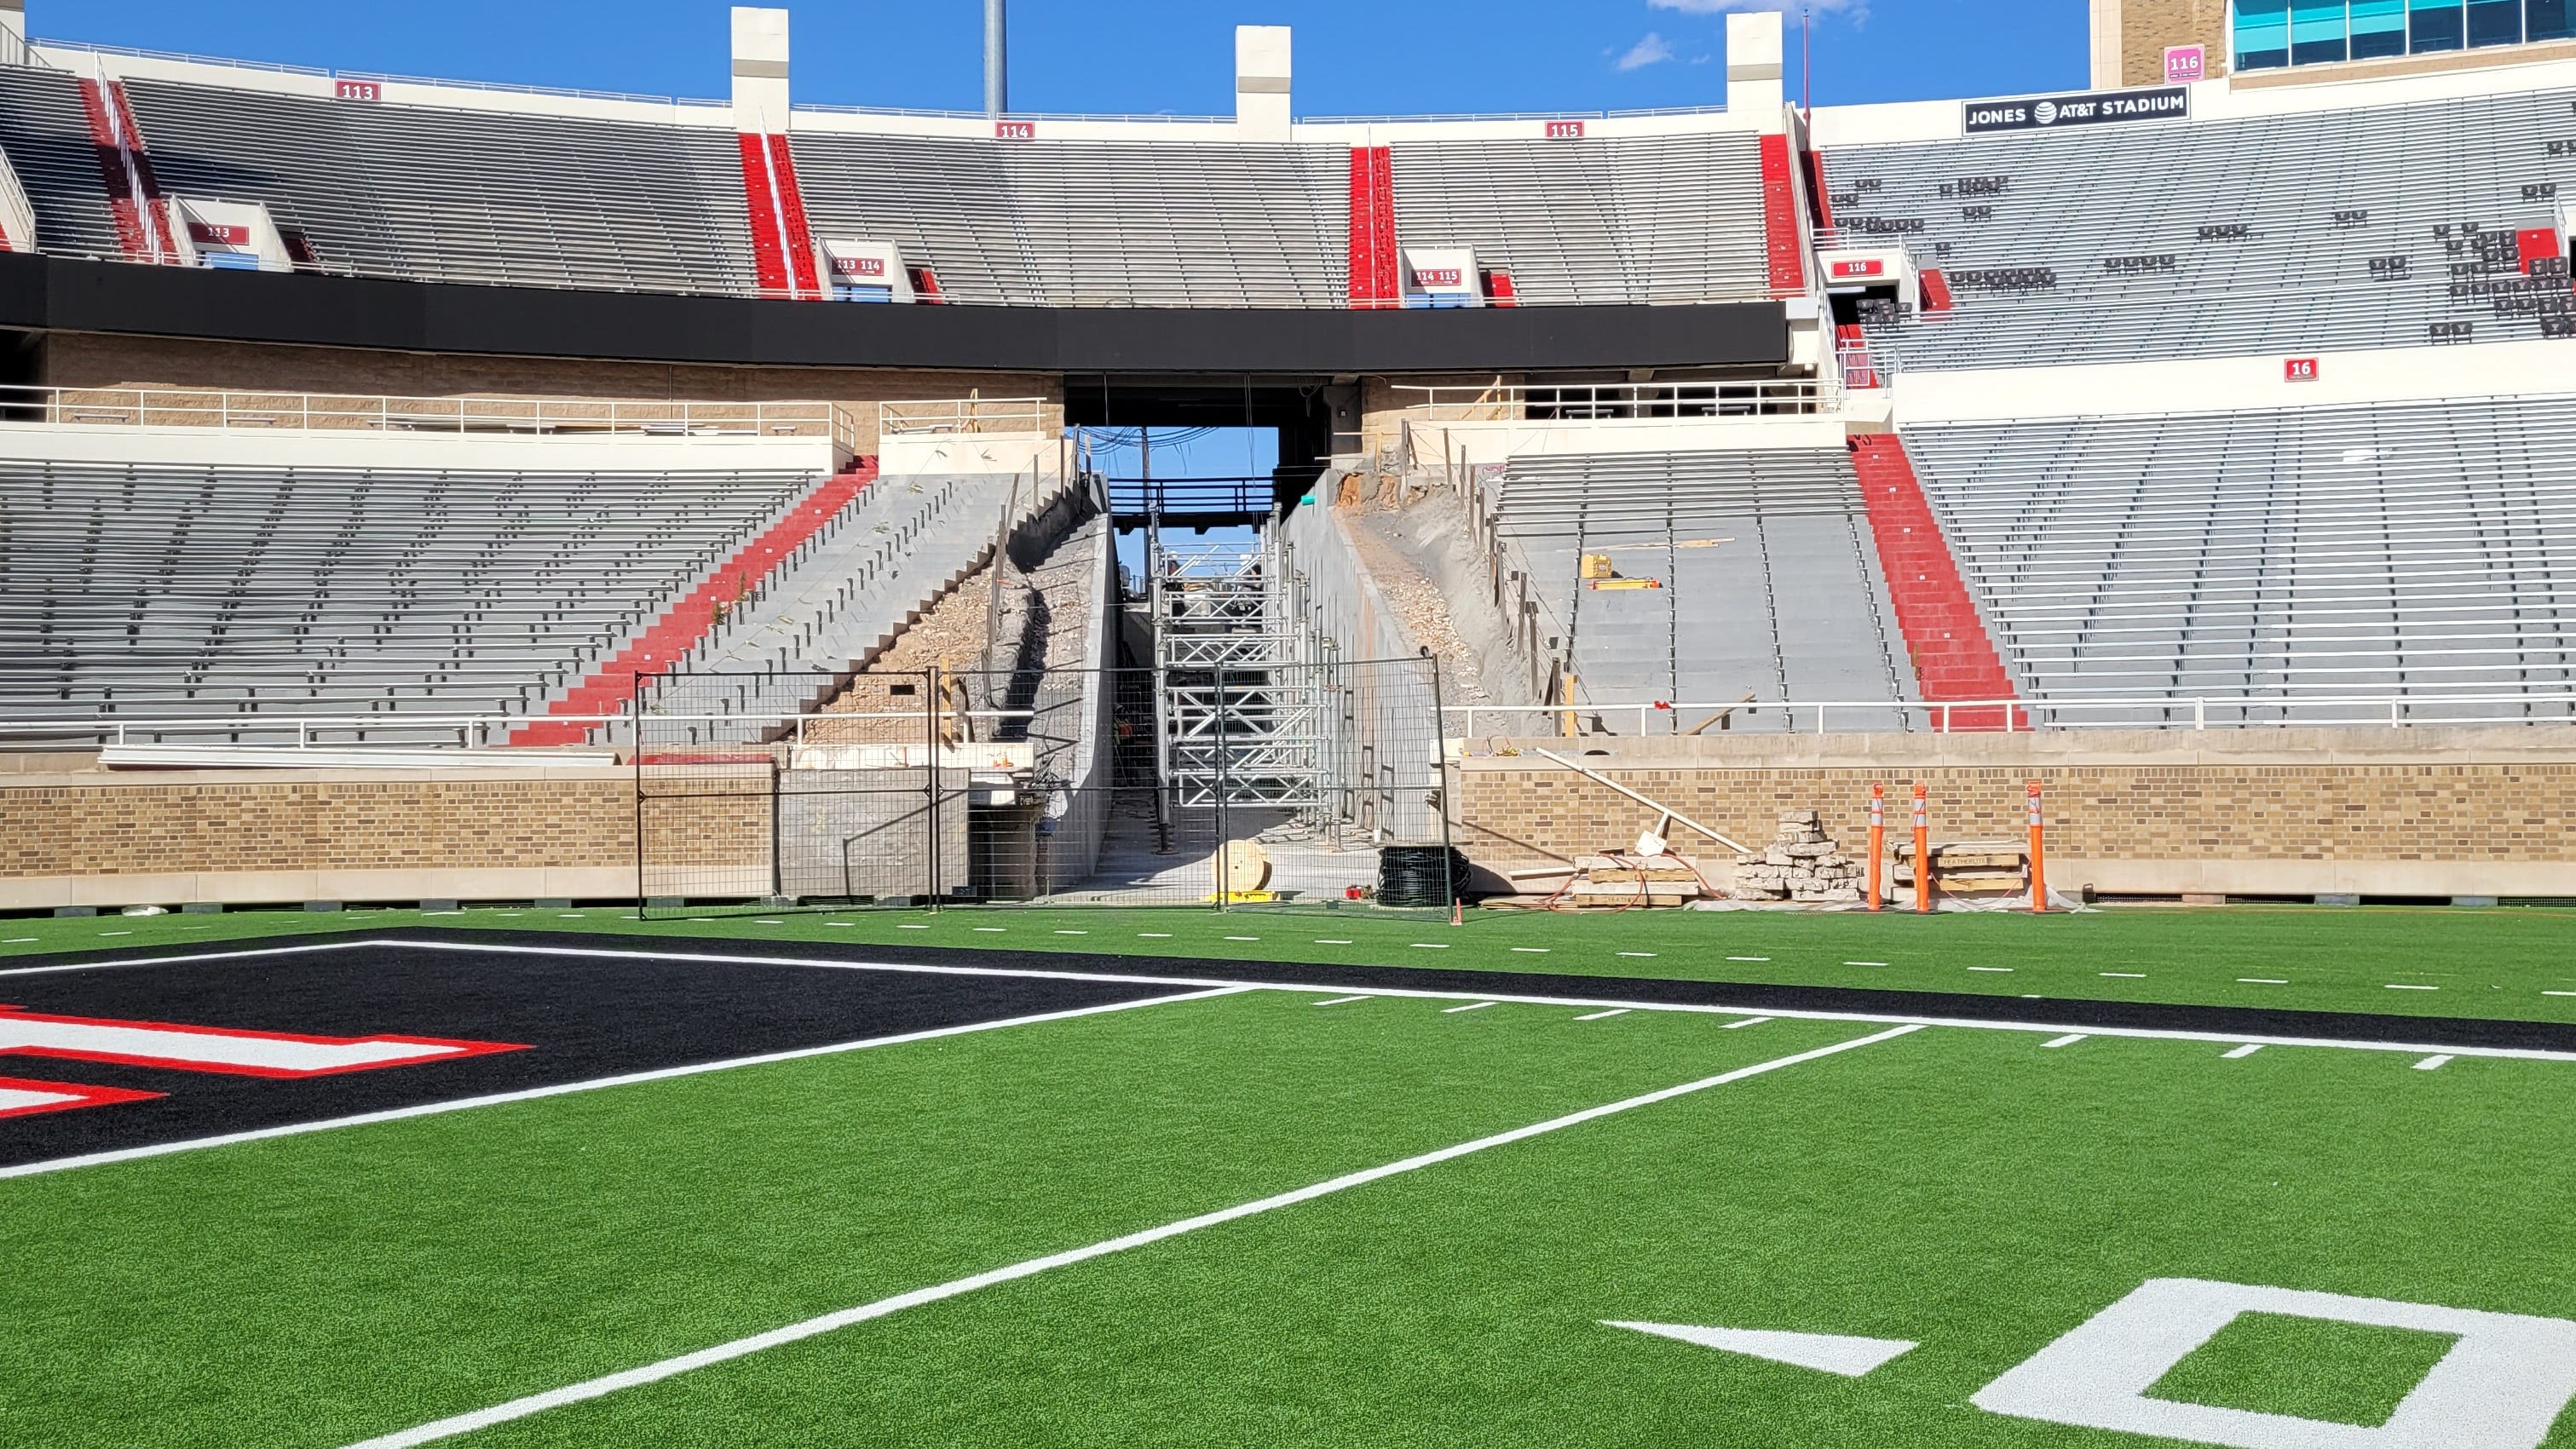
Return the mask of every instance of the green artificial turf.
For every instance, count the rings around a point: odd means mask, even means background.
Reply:
[[[2452,1335],[2249,1312],[2237,1318],[2147,1391],[2149,1397],[2367,1427],[2382,1426],[2405,1397],[2459,1340]]]
[[[632,908],[594,907],[571,912],[528,908],[424,916],[413,911],[243,912],[216,916],[0,921],[0,957],[92,948],[215,944],[255,937],[419,925],[646,935],[738,943],[787,940],[996,948],[1170,958],[1135,969],[1185,971],[1209,961],[1325,962],[1957,992],[2576,1023],[2576,911],[2415,908],[2238,908],[2197,911],[2123,909],[2076,915],[1893,915],[1664,912],[1594,915],[1470,912],[1465,926],[1375,910],[1021,909],[705,915],[638,920]]]
[[[0,1285],[0,1444],[112,1446],[332,1446],[1052,1251],[1062,1250],[1867,1031],[1845,1024],[1778,1022],[1730,1033],[1705,1016],[1636,1014],[1608,1033],[1553,1009],[1503,1031],[1438,1012],[1317,1009],[1308,995],[1255,992],[0,1182],[12,1267]]]
[[[463,1437],[473,1446],[1201,1445],[1980,1446],[2115,1449],[2145,1440],[1998,1417],[1969,1405],[1976,1390],[2152,1277],[2192,1277],[2558,1317],[2576,1316],[2576,1269],[2559,1232],[2576,1173],[2576,1065],[2464,1058],[2421,1072],[2402,1053],[2284,1048],[2230,1060],[2208,1043],[2096,1038],[2048,1049],[2034,1033],[1933,1028],[938,1303]],[[2,1182],[14,1270],[0,1287],[0,1442],[106,1446],[342,1444],[1864,1033],[1850,1025],[1640,1011],[1584,1022],[1573,1008],[1376,998],[1325,1008],[1305,994],[1266,991]],[[2275,1412],[2365,1412],[2407,1388],[2405,1364],[2364,1353],[2351,1392],[2316,1388],[2314,1339],[2220,1336],[2188,1382]],[[1612,1319],[1904,1338],[1921,1346],[1863,1379],[1844,1379],[1601,1326]]]

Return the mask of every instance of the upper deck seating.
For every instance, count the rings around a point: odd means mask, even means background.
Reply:
[[[304,232],[322,269],[426,280],[617,290],[730,293],[750,289],[754,276],[738,146],[730,130],[316,98],[133,78],[124,84],[165,194],[266,202],[279,226]]]
[[[1399,239],[1406,245],[1474,247],[1479,265],[1508,271],[1520,305],[1690,303],[1767,297],[1769,292],[1758,147],[1749,134],[1726,133],[1646,138],[1398,143],[1393,148],[1393,184]]]
[[[2308,707],[2211,710],[2211,723],[2314,719],[2339,698],[2405,696],[2418,718],[2568,716],[2569,705],[2463,704],[2446,697],[2566,693],[2576,685],[2576,398],[1941,426],[1909,430],[1905,440],[1960,565],[2029,697],[2044,702],[2258,696]],[[2066,712],[2067,723],[2189,723],[2193,711],[2182,702],[2173,707]]]
[[[2576,185],[2576,149],[2549,140],[2569,130],[2576,93],[2562,90],[2262,118],[1988,136],[1936,143],[1828,148],[1822,157],[1834,218],[1848,244],[1903,244],[1924,268],[1941,268],[1956,310],[1870,330],[1881,360],[1916,369],[2031,366],[2576,335],[2567,277],[2525,278],[2515,260],[2514,230],[2554,223],[2557,187]]]
[[[1330,146],[937,139],[804,130],[793,135],[793,149],[808,217],[818,234],[894,243],[909,264],[933,269],[947,300],[960,303],[1063,306],[1341,307],[1347,269],[1347,153]]]
[[[0,65],[0,145],[19,178],[37,217],[39,246],[46,251],[112,257],[123,253],[103,182],[100,149],[90,130],[77,78],[65,72]]]

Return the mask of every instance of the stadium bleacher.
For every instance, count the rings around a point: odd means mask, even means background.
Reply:
[[[792,139],[807,214],[819,234],[894,243],[909,264],[931,266],[948,301],[999,305],[1098,306],[1335,307],[1343,306],[1347,231],[1346,156],[1336,148],[1318,146],[1056,141],[1039,146],[810,130]]]
[[[38,224],[37,242],[46,252],[115,257],[123,251],[102,181],[100,153],[86,120],[79,81],[66,72],[25,66],[0,66],[0,144],[33,205]]]
[[[2337,348],[2403,347],[2576,335],[2567,275],[2525,276],[2513,245],[2516,230],[2556,225],[2556,188],[2576,181],[2576,151],[2538,140],[2564,128],[2576,92],[2547,90],[2242,119],[2171,123],[2079,133],[2022,132],[1942,142],[1829,148],[1821,157],[1837,233],[1853,246],[1899,241],[1945,281],[1953,309],[1899,323],[1883,316],[1864,319],[1881,370],[2003,368]]]
[[[2567,717],[2566,704],[2463,703],[2458,696],[2569,693],[2576,679],[2576,398],[2532,398],[2350,408],[1955,425],[1908,430],[1906,442],[1959,562],[2031,696],[2059,702],[2252,696],[2286,703],[2213,711],[2212,724],[2311,718],[2338,699],[2403,696],[2421,718]],[[2176,707],[2069,712],[2069,723],[2171,723],[2193,712]]]
[[[1865,508],[1848,452],[1827,449],[1537,456],[1514,459],[1488,499],[1487,512],[1531,576],[1546,632],[1566,638],[1582,701],[1724,703],[1740,699],[1854,702],[1913,699],[1913,679],[1866,527]],[[1895,728],[1902,714],[1894,709],[1838,714],[1844,728]],[[1784,729],[1790,722],[1776,711],[1736,719],[1733,728]],[[1585,554],[1607,558],[1620,579],[1579,578]]]
[[[833,693],[829,680],[886,644],[940,593],[968,573],[991,547],[1015,493],[1007,474],[883,476],[746,606],[730,611],[683,663],[680,676],[654,687],[651,708],[664,716],[747,716],[740,726],[718,721],[665,733],[709,742],[764,738],[776,732],[778,719],[812,710]],[[572,713],[595,713],[586,703]]]
[[[1396,143],[1392,148],[1394,200],[1400,238],[1407,245],[1473,247],[1480,265],[1509,271],[1519,304],[1645,304],[1732,300],[1769,296],[1756,138],[1740,132],[1641,138]]]
[[[365,104],[151,79],[124,83],[165,194],[266,202],[280,227],[300,231],[325,270],[438,281],[670,292],[741,292],[754,282],[738,146],[730,129],[408,105]],[[0,137],[16,160],[17,134]]]
[[[811,475],[781,472],[633,473],[443,472],[0,462],[0,593],[12,601],[0,623],[0,722],[97,714],[124,719],[526,713],[814,487]]]

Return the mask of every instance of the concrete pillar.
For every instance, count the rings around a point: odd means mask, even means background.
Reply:
[[[1727,76],[1726,110],[1733,116],[1750,119],[1758,131],[1767,134],[1785,133],[1782,18],[1776,11],[1740,11],[1728,13],[1726,34]]]
[[[734,7],[731,12],[732,40],[732,95],[736,131],[743,133],[783,134],[788,130],[790,99],[789,70],[789,12],[784,9]]]
[[[2090,85],[2096,89],[2111,89],[2122,87],[2122,0],[2091,0],[2089,41],[2090,59]]]
[[[1292,28],[1283,26],[1240,26],[1236,28],[1237,124],[1243,139],[1287,142],[1291,135]]]

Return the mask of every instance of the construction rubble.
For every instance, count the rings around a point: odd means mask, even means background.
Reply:
[[[1836,843],[1826,835],[1815,811],[1782,811],[1777,818],[1777,833],[1763,851],[1738,854],[1733,877],[1732,899],[1741,902],[1848,903],[1862,900],[1863,865],[1844,857]]]

